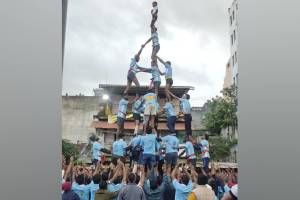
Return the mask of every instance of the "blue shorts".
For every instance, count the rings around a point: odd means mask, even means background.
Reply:
[[[172,152],[174,153],[167,153],[165,158],[166,160],[167,165],[172,165],[170,166],[175,167],[177,163],[178,153],[176,152]]]
[[[153,50],[157,53],[160,49],[160,45],[155,45],[157,46],[153,46]]]
[[[155,165],[156,161],[156,155],[148,154],[143,154],[142,163],[140,164],[145,165],[151,166],[150,168]]]

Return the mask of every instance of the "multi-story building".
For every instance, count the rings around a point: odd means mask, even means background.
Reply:
[[[230,61],[229,63],[232,67],[232,78],[233,84],[237,85],[238,83],[238,36],[237,32],[238,24],[237,18],[238,6],[238,2],[237,0],[233,0],[233,1],[230,8],[228,8],[229,20],[229,25],[230,43],[230,47],[231,45],[230,52],[231,52]]]
[[[233,84],[232,71],[231,59],[229,59],[228,63],[226,64],[225,79],[224,77],[223,89],[228,88]]]

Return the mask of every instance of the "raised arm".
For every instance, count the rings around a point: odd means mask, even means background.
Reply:
[[[144,47],[152,40],[152,37],[151,37],[145,42],[146,43],[141,46]]]
[[[127,167],[124,163],[123,163],[120,161],[123,168],[123,176],[122,183],[125,184],[126,184],[127,176],[127,170],[128,172]]]
[[[159,61],[160,62],[165,65],[165,62],[158,56],[156,56]]]
[[[180,98],[174,95],[172,92],[168,91],[169,94],[174,98],[180,100]]]
[[[112,183],[117,177],[119,173],[119,172],[122,168],[121,164],[118,163],[117,167],[116,168],[118,169],[116,169],[114,174],[112,178],[109,180],[108,179],[108,183]]]
[[[70,162],[66,171],[63,177],[64,180],[66,180],[69,174],[72,169],[73,165],[73,161],[74,159],[72,155],[70,158]]]
[[[95,170],[93,174],[93,176],[99,173],[101,171],[100,167],[101,169],[101,162],[102,161],[98,160]]]
[[[179,164],[177,165],[176,166],[173,170],[171,174],[171,178],[172,180],[176,179],[177,174],[179,166]]]
[[[137,56],[141,56],[140,55],[142,52],[145,45],[142,45],[140,50],[138,51]]]

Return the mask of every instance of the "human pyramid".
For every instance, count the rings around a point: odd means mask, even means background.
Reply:
[[[131,159],[141,166],[147,166],[150,168],[165,159],[172,168],[176,166],[178,154],[179,144],[175,128],[177,117],[174,106],[172,103],[172,98],[179,99],[181,110],[184,115],[185,127],[186,135],[184,148],[182,155],[186,152],[186,158],[189,163],[196,167],[196,156],[194,147],[197,142],[195,137],[192,136],[191,123],[192,119],[191,112],[191,106],[189,102],[190,96],[185,93],[181,98],[174,95],[170,90],[173,84],[171,61],[165,61],[157,55],[160,49],[159,39],[155,23],[158,18],[158,10],[157,1],[152,3],[153,8],[151,9],[152,20],[150,25],[151,29],[151,37],[142,45],[139,51],[131,60],[130,67],[128,71],[127,78],[128,82],[122,98],[119,103],[119,110],[117,116],[117,123],[118,127],[116,137],[112,149],[112,156],[115,163],[120,157],[125,162],[124,157],[127,151],[130,151]],[[147,92],[144,96],[137,95],[132,101],[128,101],[128,91],[133,81],[138,88],[140,83],[135,75],[139,72],[144,72],[152,74],[151,82]],[[126,116],[128,104],[132,104],[133,117],[135,122],[134,137],[129,145],[123,140],[124,134],[124,124]],[[152,40],[151,68],[143,68],[138,65],[142,51],[145,47]],[[200,149],[203,156],[203,162],[205,170],[208,170],[209,156],[208,136],[205,136],[196,148]],[[158,116],[165,112],[167,116],[167,126],[170,133],[161,138],[157,130],[158,126]],[[161,75],[165,75],[166,85],[165,90],[166,100],[165,104],[161,110],[158,101],[158,93],[161,82]],[[139,126],[141,122],[141,113],[143,113],[143,130],[141,134],[139,131]],[[164,65],[165,69],[163,74],[158,67],[158,61]]]
[[[151,36],[145,43],[141,45],[141,48],[135,56],[131,60],[127,76],[127,86],[119,103],[119,110],[117,116],[117,124],[118,126],[117,135],[122,134],[127,111],[128,104],[132,104],[132,110],[135,123],[135,127],[134,134],[137,135],[141,119],[141,113],[144,113],[143,124],[143,133],[145,133],[147,126],[150,126],[153,132],[158,136],[157,128],[157,116],[165,112],[167,116],[167,126],[171,134],[176,134],[175,125],[177,118],[174,106],[172,103],[172,98],[178,99],[180,101],[181,109],[184,115],[186,135],[192,135],[191,124],[192,119],[191,112],[191,107],[189,101],[190,97],[189,94],[184,94],[181,98],[174,95],[174,94],[169,91],[173,84],[171,61],[165,61],[157,55],[160,49],[159,38],[155,24],[158,18],[158,9],[157,2],[152,2],[153,7],[151,11],[152,18],[150,26],[151,30]],[[143,97],[137,94],[133,101],[128,101],[128,92],[133,82],[138,88],[140,85],[136,75],[139,72],[151,73],[152,77],[148,91]],[[138,65],[142,51],[152,40],[151,68],[145,68]],[[161,83],[161,75],[165,76],[166,84],[165,89],[166,101],[162,110],[160,106],[158,102],[158,94]],[[165,66],[165,72],[161,72],[158,66],[158,61]]]

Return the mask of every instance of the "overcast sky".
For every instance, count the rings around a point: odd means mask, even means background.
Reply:
[[[75,95],[81,93],[85,95],[93,95],[93,89],[98,87],[98,83],[117,84],[126,84],[126,78],[130,60],[144,42],[150,37],[151,7],[152,0],[69,0],[68,11],[63,78],[63,94]],[[158,0],[159,9],[157,25],[161,48],[158,55],[165,60],[171,60],[173,68],[173,78],[175,86],[194,86],[195,90],[190,92],[192,106],[201,106],[207,100],[219,94],[222,87],[225,74],[225,67],[230,55],[228,15],[227,10],[233,0]],[[143,67],[150,67],[151,42],[142,53],[139,65]],[[148,85],[151,77],[149,73],[138,73],[137,77],[142,85]],[[164,77],[162,77],[162,85],[165,85]],[[160,69],[164,72],[164,67],[160,65]]]

